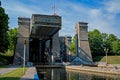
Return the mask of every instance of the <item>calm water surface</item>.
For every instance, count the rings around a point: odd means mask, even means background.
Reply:
[[[114,75],[100,74],[93,73],[79,72],[67,71],[64,69],[54,69],[56,68],[52,69],[46,69],[42,68],[44,69],[38,69],[38,73],[40,80],[120,80],[120,76],[118,75]]]

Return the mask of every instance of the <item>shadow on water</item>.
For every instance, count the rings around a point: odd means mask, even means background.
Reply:
[[[82,72],[79,72],[67,71],[63,68],[40,68],[36,69],[38,70],[38,75],[40,79],[41,80],[120,80],[120,77],[118,76],[112,75],[114,76],[109,76],[104,74],[102,75],[88,73],[84,72],[86,73]]]

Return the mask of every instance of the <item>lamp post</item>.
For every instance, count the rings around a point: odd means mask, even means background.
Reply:
[[[25,58],[26,46],[27,42],[25,38],[24,43],[24,54],[23,59],[24,57],[23,62],[23,74],[25,74]]]
[[[106,65],[108,61],[107,60],[107,54],[109,49],[108,48],[104,48],[104,50],[106,54]]]

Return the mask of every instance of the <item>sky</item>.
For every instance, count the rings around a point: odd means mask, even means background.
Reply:
[[[3,7],[4,7],[6,12],[9,16],[9,27],[11,28],[18,27],[17,18],[20,17],[27,17],[31,18],[31,15],[34,14],[40,14],[53,15],[54,11],[52,10],[52,6],[56,5],[55,6],[55,10],[56,14],[62,17],[62,27],[60,31],[60,36],[74,36],[75,32],[75,24],[78,22],[87,22],[88,24],[88,31],[93,31],[91,30],[97,29],[101,32],[109,34],[115,34],[119,39],[120,37],[120,0],[1,0],[2,6]]]

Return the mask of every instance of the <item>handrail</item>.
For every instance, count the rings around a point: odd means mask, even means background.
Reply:
[[[79,47],[78,49],[80,50],[79,53],[82,53],[83,56],[88,57],[87,59],[89,59],[90,63],[91,61],[92,63],[91,58],[83,49]],[[86,55],[83,55],[84,54]]]

